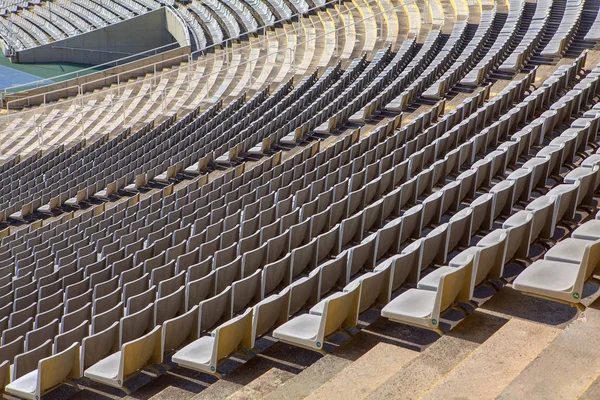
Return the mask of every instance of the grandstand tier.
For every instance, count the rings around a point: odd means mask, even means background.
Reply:
[[[58,0],[5,3],[0,12],[0,34],[6,52],[32,48],[113,25],[166,6],[182,20],[194,45],[178,59],[136,62],[91,78],[68,81],[76,87],[71,93],[48,86],[6,94],[0,145],[0,390],[9,398],[38,399],[140,398],[151,399],[348,399],[417,398],[430,399],[599,398],[600,366],[598,291],[600,271],[600,58],[596,43],[600,3],[594,0],[421,1],[385,0],[314,1],[296,0],[207,0],[165,4],[149,0]]]

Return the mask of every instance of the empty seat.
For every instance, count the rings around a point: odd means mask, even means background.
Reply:
[[[346,327],[355,327],[358,321],[358,301],[359,287],[358,285],[348,292],[341,292],[335,293],[323,300],[321,306],[316,305],[319,310],[319,314],[303,314],[290,320],[273,331],[273,336],[281,341],[289,343],[313,350],[321,351],[323,347],[325,339],[336,332],[341,328]]]
[[[577,245],[556,246],[559,248],[553,251],[552,260],[544,258],[536,261],[519,274],[513,283],[513,288],[525,293],[575,305],[580,303],[584,284],[594,273],[598,273],[598,267],[600,263],[600,240],[596,241],[581,241],[583,246]],[[573,254],[569,254],[574,248],[580,258],[576,260]]]
[[[76,379],[81,377],[80,366],[80,347],[78,343],[74,343],[63,351],[42,359],[38,363],[37,369],[34,370],[11,382],[6,387],[7,392],[21,398],[36,400],[40,399],[42,395],[53,389],[59,385],[72,379]]]
[[[393,321],[432,330],[442,334],[443,332],[439,327],[441,315],[448,309],[452,307],[458,302],[469,302],[471,289],[470,285],[473,263],[473,256],[469,256],[465,264],[457,268],[449,268],[439,275],[437,285],[437,290],[418,289],[410,289],[395,298],[382,309],[381,315]]]
[[[252,345],[251,341],[252,325],[252,308],[248,308],[243,314],[228,321],[216,328],[210,336],[204,336],[186,346],[173,355],[172,361],[184,367],[212,374],[217,374],[217,366],[220,361],[242,348],[250,349]]]
[[[162,326],[157,326],[147,334],[129,342],[123,344],[120,351],[110,355],[90,367],[84,372],[84,376],[94,381],[118,388],[122,388],[126,380],[138,371],[150,364],[162,362],[161,343]]]

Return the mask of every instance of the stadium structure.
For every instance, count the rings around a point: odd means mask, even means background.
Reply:
[[[0,392],[5,399],[272,399],[600,399],[600,205],[600,0],[4,0],[0,0]]]

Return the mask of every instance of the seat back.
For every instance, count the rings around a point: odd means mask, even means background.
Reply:
[[[436,298],[432,315],[432,319],[439,321],[440,314],[450,307],[455,301],[468,302],[472,295],[473,286],[471,284],[471,278],[473,266],[473,257],[470,255],[467,261],[464,265],[458,267],[452,271],[444,274],[440,276]]]
[[[524,218],[520,225],[507,226],[503,226],[507,233],[507,240],[505,248],[505,262],[507,262],[515,257],[521,258],[522,259],[527,258],[531,241],[534,214],[527,211],[518,211],[524,215]]]
[[[81,366],[80,370],[83,371],[109,355],[119,351],[119,321],[116,321],[107,328],[101,331],[86,337],[82,340],[81,355]]]
[[[322,329],[323,337],[330,335],[343,326],[350,327],[355,327],[358,321],[358,301],[360,286],[359,284],[355,284],[349,291],[345,292],[338,296],[332,295],[330,299],[326,299],[323,314],[322,326],[320,330]]]
[[[40,396],[50,389],[67,380],[81,378],[80,361],[80,347],[79,343],[73,343],[70,347],[60,352],[39,361],[38,366],[37,387],[36,394]]]
[[[183,344],[193,341],[199,337],[198,326],[198,305],[194,305],[190,310],[179,316],[165,321],[162,325],[161,353],[164,354],[179,347]]]
[[[262,336],[274,328],[284,323],[288,320],[287,309],[289,298],[289,290],[285,289],[279,294],[275,294],[266,298],[254,306],[252,325],[252,343],[257,338]],[[254,342],[250,345],[254,348]]]
[[[52,340],[48,340],[43,344],[36,348],[16,356],[13,367],[12,380],[15,380],[30,372],[35,370],[38,366],[38,362],[42,359],[48,357],[52,354]]]
[[[10,383],[10,364],[11,364],[7,359],[0,364],[0,391],[4,392],[6,384]]]
[[[215,289],[215,280],[216,272],[212,270],[209,274],[203,277],[192,281],[188,281],[186,285],[185,296],[185,309],[189,310],[200,303],[202,301],[214,295]]]
[[[185,311],[185,286],[182,286],[173,293],[159,299],[155,301],[154,316],[154,325],[162,325],[164,321],[165,321],[181,314]]]
[[[381,268],[363,275],[359,278],[360,284],[358,307],[358,312],[359,314],[365,311],[375,303],[386,304],[389,285],[390,273],[392,268],[389,263]],[[344,289],[348,290],[352,284],[352,282]]]
[[[505,255],[505,248],[507,240],[507,233],[503,230],[497,237],[494,243],[482,248],[475,262],[475,268],[476,268],[473,285],[475,286],[483,282],[487,278],[498,279],[502,277],[504,267]]]
[[[121,318],[120,321],[120,341],[121,345],[136,339],[149,332],[152,326],[154,311],[154,303],[150,303],[145,308],[138,312]]]
[[[241,348],[251,349],[252,322],[253,310],[252,308],[248,308],[243,314],[228,321],[217,328],[213,334],[215,338],[217,351],[216,354],[216,361],[221,360]]]
[[[82,322],[79,326],[71,330],[58,335],[54,339],[54,350],[53,350],[55,354],[61,352],[65,350],[74,343],[82,343],[83,339],[89,335],[90,325],[87,320]]]
[[[24,352],[24,336],[20,336],[11,342],[4,345],[0,346],[0,360],[7,360],[12,365],[15,357],[23,352]]]
[[[316,303],[318,285],[318,281],[320,277],[319,271],[318,269],[311,272],[311,274],[307,277],[303,277],[297,280],[290,285],[289,288],[288,316],[292,316],[308,304],[311,305]]]
[[[600,272],[600,240],[589,243],[586,247],[580,267],[575,285],[575,292],[581,295],[583,290],[583,286],[592,274]]]
[[[231,318],[231,286],[227,286],[222,292],[211,298],[204,300],[199,303],[199,331],[202,332],[210,329],[216,325],[221,320],[226,321]]]
[[[163,359],[162,357],[161,348],[162,326],[156,326],[150,332],[139,338],[123,344],[121,348],[121,354],[118,379],[123,383],[127,377],[131,375],[145,366],[149,363],[161,363]]]

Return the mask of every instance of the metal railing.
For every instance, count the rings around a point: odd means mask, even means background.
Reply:
[[[113,130],[125,127],[133,110],[127,112],[126,104],[139,104],[143,98],[160,100],[159,106],[162,113],[167,111],[167,100],[171,91],[177,92],[187,86],[185,90],[196,89],[199,83],[204,80],[208,84],[213,77],[217,79],[219,74],[228,73],[233,68],[237,69],[247,64],[276,55],[288,53],[288,61],[290,69],[294,72],[294,48],[288,47],[267,53],[263,55],[232,65],[231,60],[233,52],[232,47],[226,47],[222,54],[215,54],[211,60],[221,59],[226,68],[186,80],[179,83],[168,84],[161,88],[157,80],[164,81],[165,77],[175,73],[180,73],[180,69],[169,71],[134,82],[109,89],[103,91],[105,103],[98,106],[86,107],[85,102],[95,96],[97,98],[98,94],[83,95],[54,105],[36,108],[29,111],[10,114],[0,118],[0,125],[6,127],[0,134],[12,133],[16,129],[35,132],[40,144],[44,143],[44,130],[49,126],[60,120],[72,126],[80,126],[80,134],[82,139],[85,135],[85,115],[90,113],[97,114],[110,110],[116,119],[120,120],[119,124],[113,126]],[[360,19],[356,19],[351,23],[343,24],[335,29],[309,38],[304,34],[305,40],[296,43],[295,47],[301,46],[329,35],[335,35],[351,26],[359,24],[371,19],[380,18],[391,12],[396,12],[410,4],[414,4],[416,0],[410,0],[393,7],[388,8]],[[131,85],[141,86],[145,84],[151,88],[150,92],[116,100],[122,92],[127,92]],[[297,34],[305,30],[304,19],[300,19],[300,26],[296,27],[292,22],[293,29],[292,34]],[[208,63],[209,59],[201,58],[194,63],[195,67],[200,63]],[[366,5],[378,4],[379,0],[364,0]],[[64,110],[56,114],[51,113],[57,106]],[[31,117],[28,123],[22,124],[24,117]],[[187,66],[187,74],[189,74],[192,63]],[[310,18],[313,29],[316,23]],[[252,85],[252,73],[248,79]],[[347,12],[357,8],[346,8]],[[340,0],[331,3],[341,4]],[[340,43],[336,39],[336,47]],[[378,28],[377,36],[381,35]],[[341,13],[338,9],[338,18]]]

